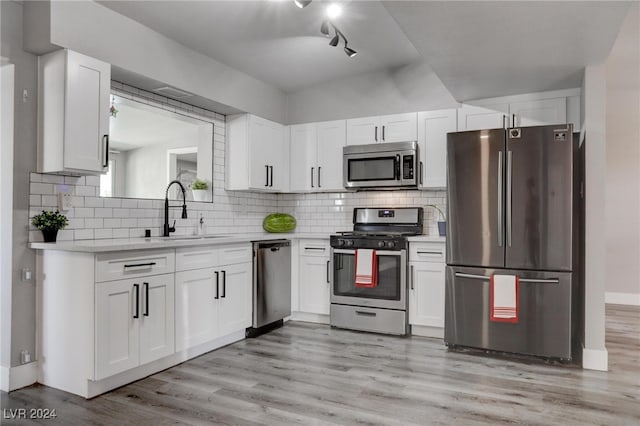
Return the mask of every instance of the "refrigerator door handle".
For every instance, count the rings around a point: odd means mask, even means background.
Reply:
[[[498,247],[503,247],[504,241],[503,228],[504,230],[503,217],[503,179],[504,175],[503,168],[503,152],[499,150],[498,157],[498,172],[497,195],[497,212],[498,242]]]
[[[559,279],[533,279],[521,278],[518,280],[522,283],[528,283],[547,284],[559,284]]]
[[[507,176],[506,189],[507,193],[506,212],[506,228],[507,246],[511,248],[512,242],[512,176],[513,162],[512,151],[507,151]]]
[[[473,279],[480,280],[490,280],[490,277],[489,277],[482,275],[471,274],[463,273],[455,273],[455,275],[456,277]]]

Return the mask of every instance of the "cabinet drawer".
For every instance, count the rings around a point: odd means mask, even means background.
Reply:
[[[411,242],[409,248],[409,261],[420,261],[444,263],[445,261],[445,244],[441,243],[421,242],[417,243]]]
[[[95,278],[96,282],[101,282],[129,278],[133,278],[150,275],[155,275],[169,273],[173,273],[175,269],[175,254],[173,250],[145,250],[143,251],[133,251],[98,254],[96,260]]]
[[[301,240],[299,246],[299,256],[306,256],[329,257],[330,253],[330,246],[328,240]]]
[[[253,254],[253,250],[251,245],[243,244],[242,245],[226,246],[219,249],[218,265],[221,266],[248,262],[252,262]]]
[[[218,263],[219,255],[219,249],[209,246],[205,247],[192,247],[180,248],[176,250],[176,271],[182,271],[216,267]]]

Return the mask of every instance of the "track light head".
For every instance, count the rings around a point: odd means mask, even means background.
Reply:
[[[312,1],[313,0],[294,0],[295,5],[299,8],[303,8],[309,5]]]
[[[320,30],[323,35],[328,37],[329,35],[329,21],[326,20],[322,22]]]
[[[357,55],[357,52],[354,50],[345,45],[344,50],[348,57],[352,58],[353,57]]]
[[[339,36],[337,33],[331,40],[329,43],[330,46],[334,46],[334,47],[338,45],[339,41]]]

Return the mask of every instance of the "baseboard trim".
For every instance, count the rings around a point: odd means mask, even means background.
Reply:
[[[289,320],[298,321],[315,323],[324,324],[330,324],[330,316],[328,315],[311,313],[299,312],[293,312]]]
[[[605,292],[605,303],[610,304],[615,304],[635,306],[640,306],[640,293],[629,293],[609,292]]]
[[[0,390],[5,392],[9,392],[9,384],[10,370],[9,368],[4,366],[0,366]]]
[[[582,365],[583,369],[595,370],[600,371],[608,371],[608,352],[605,347],[605,349],[589,349],[583,347],[582,360]]]
[[[10,368],[8,374],[8,387],[10,391],[16,390],[37,383],[38,366],[38,362],[31,362],[29,363]],[[5,374],[3,370],[2,374]]]
[[[411,325],[411,335],[423,337],[443,339],[444,337],[444,328],[440,327],[436,327],[417,325]]]

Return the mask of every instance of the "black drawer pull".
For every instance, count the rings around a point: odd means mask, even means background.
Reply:
[[[221,271],[222,275],[222,293],[221,297],[224,298],[226,298],[226,271],[224,270]]]
[[[213,298],[216,299],[216,300],[220,298],[219,295],[219,272],[217,271],[215,271],[216,283],[216,296]]]
[[[373,317],[377,316],[377,313],[373,312],[357,311],[355,311],[357,315]]]
[[[124,267],[126,268],[137,267],[152,266],[156,265],[156,262],[149,262],[149,263],[131,264],[125,264]]]
[[[133,316],[134,319],[138,319],[139,317],[139,284],[133,284],[133,286],[135,290],[135,313]]]
[[[143,282],[143,286],[145,293],[145,311],[143,312],[143,316],[149,317],[149,283],[147,282]]]

